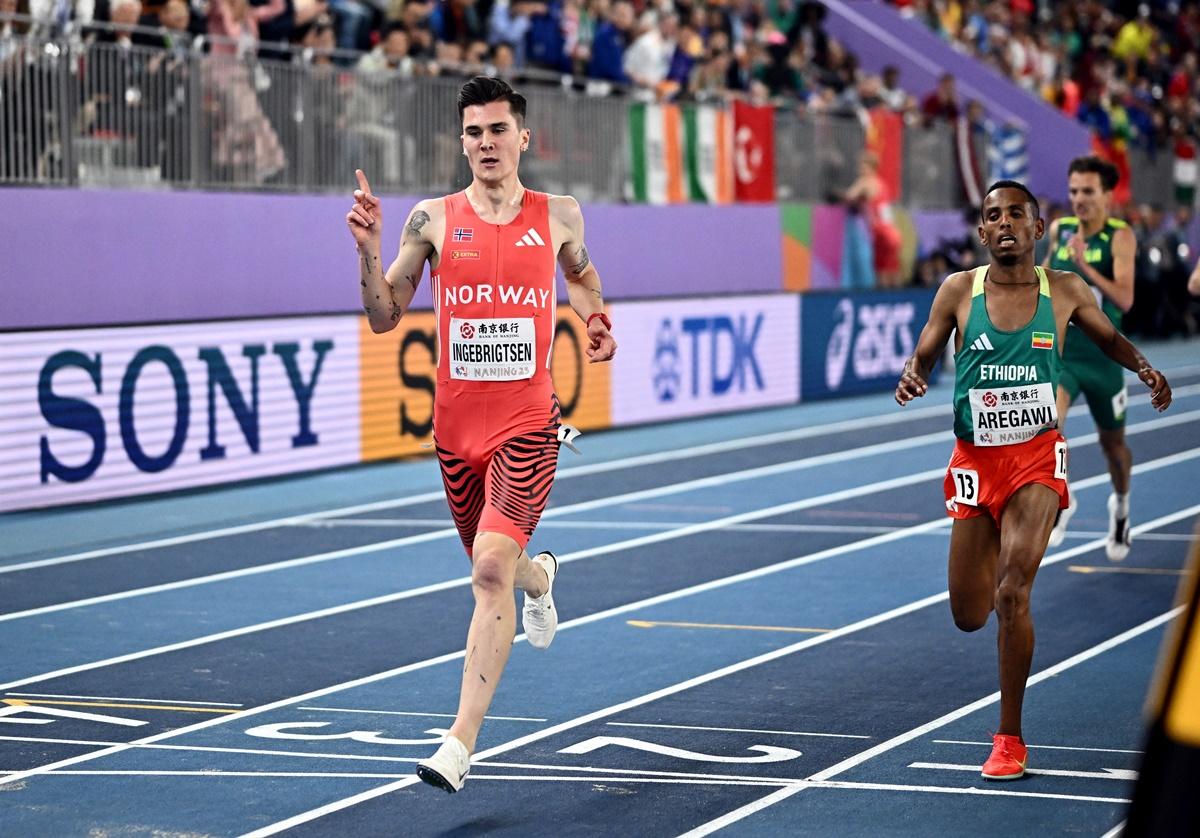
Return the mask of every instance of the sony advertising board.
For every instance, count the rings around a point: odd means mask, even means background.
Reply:
[[[0,511],[84,501],[218,483],[356,462],[360,451],[358,316],[330,316],[0,334]]]

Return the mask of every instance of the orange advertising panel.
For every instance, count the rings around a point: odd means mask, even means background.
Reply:
[[[362,460],[369,461],[402,456],[425,451],[420,445],[432,442],[433,393],[436,376],[436,318],[432,312],[419,311],[406,314],[395,330],[382,334],[373,334],[365,317],[360,317],[360,395]]]
[[[362,460],[371,461],[430,451],[421,445],[432,443],[433,399],[436,377],[436,319],[433,312],[424,311],[407,313],[393,332],[373,335],[365,317],[360,317]],[[611,364],[588,364],[585,327],[568,305],[559,306],[551,369],[566,422],[582,429],[608,428],[611,424]]]

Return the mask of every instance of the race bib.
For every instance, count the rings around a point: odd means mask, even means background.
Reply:
[[[968,392],[974,430],[974,444],[981,446],[996,446],[1022,443],[1031,439],[1044,429],[1055,424],[1057,417],[1054,388],[1049,382],[1015,387],[973,388]]]
[[[971,506],[977,506],[979,493],[979,480],[977,471],[973,470],[957,468],[951,468],[950,470],[955,489],[955,502]]]
[[[1055,466],[1054,477],[1057,479],[1067,479],[1068,475],[1068,451],[1066,441],[1058,441],[1055,445],[1054,458],[1055,456]]]
[[[536,332],[533,318],[487,318],[465,319],[451,318],[449,327],[450,375],[452,379],[483,381],[512,381],[532,378],[536,370],[535,350],[536,344]]]
[[[1122,388],[1117,394],[1112,397],[1111,402],[1112,411],[1114,419],[1119,420],[1123,419],[1127,406],[1127,388],[1123,385]]]

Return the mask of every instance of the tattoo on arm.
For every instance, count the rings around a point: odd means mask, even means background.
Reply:
[[[391,307],[391,320],[394,322],[399,320],[403,313],[401,306],[396,303],[394,299],[390,301]]]
[[[367,287],[367,276],[374,275],[377,258],[367,253],[363,253],[361,259],[361,266],[360,285],[363,289]]]
[[[422,227],[430,221],[430,215],[422,210],[418,210],[413,213],[408,222],[405,229],[405,233],[420,238]]]
[[[415,276],[411,275],[405,275],[404,280],[408,282],[412,287],[415,293],[418,286],[420,277],[419,275]]]
[[[583,273],[590,264],[590,258],[586,246],[581,244],[579,250],[576,255],[576,263],[570,266],[570,271],[577,276]]]

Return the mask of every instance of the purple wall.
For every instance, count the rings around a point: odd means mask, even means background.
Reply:
[[[962,100],[977,99],[994,119],[1020,126],[1027,132],[1029,156],[1029,186],[1036,194],[1058,195],[1064,192],[1067,166],[1073,157],[1091,152],[1090,137],[1087,129],[976,60],[958,52],[918,21],[902,18],[892,5],[876,0],[822,0],[829,11],[824,28],[858,57],[861,67],[875,74],[890,63],[899,69],[901,87],[921,99],[935,88],[940,74],[950,72],[956,77],[956,88]],[[957,176],[948,160],[947,177]]]
[[[354,250],[343,219],[350,203],[348,197],[177,192],[137,192],[43,189],[0,189],[0,329],[7,329],[356,311],[360,306]],[[778,210],[776,206],[672,207],[585,205],[588,246],[601,273],[607,300],[673,295],[780,290],[782,272]],[[395,252],[403,219],[416,197],[386,196],[385,257]],[[431,306],[427,281],[417,295],[418,306]]]

